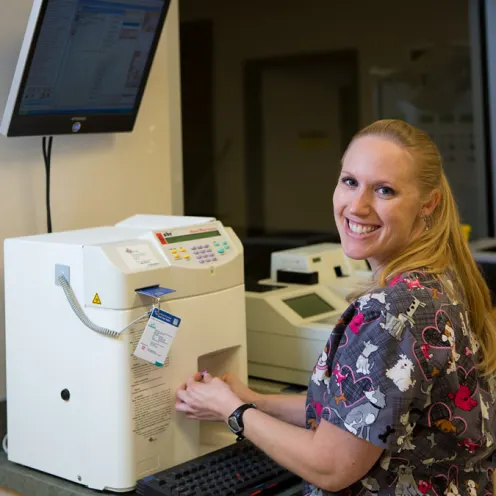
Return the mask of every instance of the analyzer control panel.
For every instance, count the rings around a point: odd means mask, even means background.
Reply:
[[[165,231],[156,231],[154,234],[159,241],[169,261],[174,264],[186,264],[200,266],[221,264],[228,261],[239,253],[231,238],[219,222],[214,223],[205,225],[184,227]]]

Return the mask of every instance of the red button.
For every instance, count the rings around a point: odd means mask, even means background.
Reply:
[[[161,233],[156,233],[156,235],[159,240],[163,245],[167,244],[167,242],[164,237]]]

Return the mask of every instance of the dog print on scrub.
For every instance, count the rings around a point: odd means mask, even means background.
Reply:
[[[372,367],[374,366],[370,363],[369,359],[372,354],[378,350],[378,346],[371,343],[371,341],[366,341],[364,344],[364,348],[356,362],[356,372],[359,374],[369,374]]]
[[[329,384],[330,380],[329,370],[327,362],[329,351],[328,343],[322,352],[314,369],[313,368],[313,373],[311,379],[316,385],[320,386],[322,381],[327,385]]]
[[[358,299],[358,304],[360,312],[361,312],[368,307],[369,303],[375,300],[379,301],[382,305],[386,305],[386,293],[383,291],[379,293],[366,294]]]
[[[456,350],[455,335],[454,330],[450,321],[447,321],[446,325],[442,334],[442,341],[448,343],[451,350],[451,357],[448,362],[447,374],[451,373],[456,372],[457,361],[458,362],[460,358],[460,354]]]
[[[385,314],[385,323],[380,324],[382,328],[387,330],[396,340],[401,341],[403,337],[403,334],[406,328],[406,324],[409,323],[412,329],[415,325],[415,321],[413,317],[418,308],[424,308],[427,304],[413,296],[412,304],[409,307],[407,311],[396,316],[386,311]]]
[[[492,420],[496,410],[496,381],[480,377],[474,365],[474,356],[479,344],[470,329],[471,324],[464,306],[449,299],[444,278],[416,272],[399,278],[393,287],[388,286],[360,298],[349,306],[320,356],[309,385],[307,408],[307,429],[315,429],[323,419],[350,433],[385,449],[379,461],[364,478],[341,493],[350,496],[381,492],[402,496],[423,495],[452,496],[477,494],[490,496],[492,464],[486,458],[494,448]],[[328,496],[332,494],[305,483],[303,494]]]
[[[393,381],[400,391],[405,392],[415,385],[416,381],[412,380],[411,376],[414,370],[414,365],[412,360],[405,355],[400,355],[395,365],[391,368],[386,370],[386,376]]]
[[[339,417],[348,431],[370,442],[370,427],[376,420],[380,412],[386,405],[386,396],[381,392],[379,387],[368,391],[364,391],[367,402],[352,408],[345,418],[342,418],[338,411],[331,408],[332,413]]]

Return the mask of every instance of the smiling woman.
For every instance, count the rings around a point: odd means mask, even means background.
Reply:
[[[344,251],[352,259],[367,259],[376,273],[396,253],[403,251],[413,238],[419,236],[426,227],[425,220],[433,211],[439,202],[439,190],[433,190],[427,198],[422,198],[415,180],[415,169],[412,165],[412,157],[393,140],[380,136],[366,135],[353,141],[344,156],[340,179],[334,194],[334,203],[335,217]]]
[[[258,395],[230,375],[220,378],[192,376],[177,391],[176,409],[195,419],[221,420],[236,425],[236,434],[247,437],[281,465],[305,479],[304,496],[351,495],[491,494],[496,430],[496,332],[488,289],[478,270],[463,237],[456,208],[437,147],[426,133],[401,121],[389,120],[375,122],[353,138],[343,158],[341,175],[334,193],[334,213],[345,254],[354,259],[368,259],[375,275],[368,289],[355,294],[331,333],[309,380],[308,395]]]

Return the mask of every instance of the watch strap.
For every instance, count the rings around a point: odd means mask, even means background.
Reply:
[[[253,403],[246,403],[237,408],[230,416],[230,418],[234,417],[236,419],[237,423],[240,428],[240,431],[236,432],[237,436],[237,441],[244,439],[244,434],[243,436],[244,428],[243,415],[245,411],[251,408],[257,409],[257,406]]]

